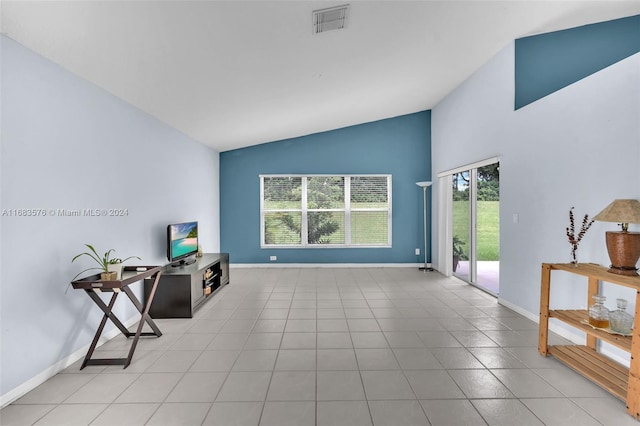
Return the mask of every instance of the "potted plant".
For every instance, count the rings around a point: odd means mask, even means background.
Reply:
[[[72,262],[82,256],[88,256],[96,262],[100,267],[93,267],[85,269],[76,275],[72,280],[74,280],[83,273],[92,270],[101,270],[101,280],[116,280],[121,278],[122,263],[132,258],[136,258],[140,260],[142,259],[137,256],[131,256],[124,259],[112,257],[112,255],[116,253],[114,249],[110,249],[101,256],[97,252],[93,246],[89,244],[84,244],[90,251],[81,253],[73,257]]]
[[[465,243],[457,236],[454,236],[452,242],[453,240],[453,272],[456,272],[460,260],[466,260],[466,255],[465,255],[463,247]]]
[[[121,278],[122,271],[123,265],[123,260],[119,258],[113,258],[108,261],[107,268],[108,272],[113,273],[117,274],[116,275],[115,279],[117,280]]]

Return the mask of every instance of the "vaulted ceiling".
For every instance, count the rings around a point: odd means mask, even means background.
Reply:
[[[640,1],[479,1],[351,1],[347,28],[315,35],[312,31],[312,11],[347,3],[343,1],[113,1],[3,1],[0,5],[2,33],[199,141],[221,151],[313,133],[430,109],[515,38],[628,16],[640,13]]]

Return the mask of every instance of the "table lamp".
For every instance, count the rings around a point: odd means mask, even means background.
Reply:
[[[611,263],[609,272],[621,275],[634,276],[638,276],[636,264],[640,256],[640,233],[636,232],[629,232],[628,227],[629,223],[640,223],[640,201],[633,199],[616,199],[592,219],[597,221],[616,222],[621,225],[622,230],[617,232],[611,231],[606,231],[606,244]]]

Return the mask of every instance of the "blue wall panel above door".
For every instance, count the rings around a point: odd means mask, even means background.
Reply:
[[[515,109],[518,109],[630,56],[640,52],[640,15],[628,17],[519,39],[515,40]]]

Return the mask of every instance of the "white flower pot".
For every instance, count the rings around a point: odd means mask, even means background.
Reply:
[[[116,264],[108,264],[106,269],[110,272],[116,272],[116,280],[120,280],[122,276],[122,270],[123,266],[121,262]]]

